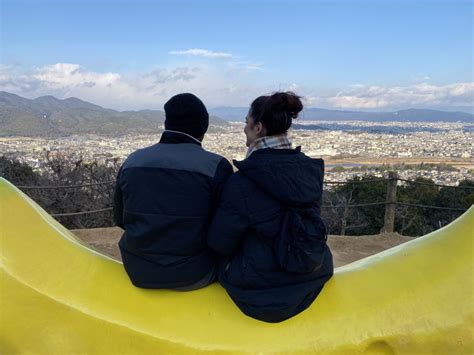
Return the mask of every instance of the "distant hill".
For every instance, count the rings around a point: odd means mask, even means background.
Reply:
[[[133,133],[157,133],[164,122],[165,116],[164,111],[154,110],[126,111],[118,111],[102,107],[76,98],[58,99],[52,96],[45,96],[34,99],[27,99],[11,93],[0,91],[0,136],[61,136],[77,134],[123,135]],[[225,121],[212,115],[210,119],[211,126],[210,131],[229,124]]]
[[[459,121],[464,122],[474,122],[474,114],[463,112],[450,112],[437,110],[421,109],[409,109],[392,112],[370,112],[356,111],[334,110],[315,108],[305,108],[299,117],[303,120],[338,121],[368,121],[383,122],[390,121],[423,122],[455,122]],[[249,108],[241,107],[218,107],[210,110],[211,113],[230,121],[244,121]]]

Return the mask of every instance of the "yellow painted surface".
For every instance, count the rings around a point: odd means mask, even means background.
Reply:
[[[338,269],[323,291],[310,308],[294,318],[278,324],[269,324],[252,319],[242,314],[219,285],[215,284],[201,290],[186,293],[162,290],[143,290],[132,286],[121,264],[88,248],[32,201],[5,180],[0,179],[0,353],[45,354],[159,354],[208,352],[217,353],[309,353],[352,354],[363,353],[386,354],[474,354],[474,259],[474,207],[452,224],[428,235]]]

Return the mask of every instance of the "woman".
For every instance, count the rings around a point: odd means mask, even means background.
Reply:
[[[319,218],[324,166],[323,160],[309,158],[300,151],[300,147],[293,149],[287,134],[293,120],[303,108],[300,98],[291,92],[279,92],[269,96],[260,96],[252,104],[246,119],[245,133],[247,140],[248,152],[245,160],[234,163],[239,170],[229,179],[224,187],[208,236],[208,243],[221,257],[218,276],[220,282],[240,309],[249,316],[268,322],[279,322],[294,316],[309,307],[333,273],[332,255],[326,244],[325,226]]]

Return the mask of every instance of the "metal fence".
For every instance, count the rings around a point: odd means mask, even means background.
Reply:
[[[377,206],[384,206],[385,211],[382,232],[394,232],[396,211],[399,206],[427,209],[453,211],[463,212],[468,208],[447,207],[414,203],[408,203],[397,200],[397,191],[398,183],[425,185],[435,187],[446,188],[465,189],[474,191],[474,186],[452,186],[399,178],[396,172],[389,172],[388,177],[384,178],[342,181],[326,181],[324,184],[328,186],[355,184],[365,184],[382,183],[386,184],[386,197],[384,201],[378,201],[356,204],[322,205],[320,209],[346,209]],[[44,186],[16,186],[27,193],[32,190],[37,190],[60,189],[64,190],[71,189],[77,189],[105,185],[109,185],[112,189],[116,181],[105,181],[100,182],[66,185]],[[103,208],[83,211],[72,211],[61,213],[50,213],[54,217],[65,217],[78,216],[112,211],[112,206],[104,206]]]

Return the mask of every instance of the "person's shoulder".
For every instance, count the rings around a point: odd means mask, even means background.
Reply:
[[[131,153],[129,157],[135,157],[145,155],[150,153],[151,151],[156,149],[157,145],[156,143],[155,145],[153,145],[138,149],[135,151]]]
[[[125,160],[123,164],[123,168],[125,168],[129,166],[134,164],[137,160],[141,160],[146,157],[150,156],[156,149],[157,144],[146,147],[142,148],[141,148],[131,153]]]
[[[208,151],[202,148],[201,153],[205,159],[209,161],[214,163],[216,168],[216,173],[220,171],[220,172],[224,172],[229,173],[233,172],[233,167],[231,163],[225,157],[213,152]]]
[[[226,158],[221,155],[218,154],[207,150],[203,148],[200,150],[202,155],[206,157],[210,160],[214,160],[219,162],[224,161],[230,164]]]
[[[325,165],[324,159],[311,157],[305,154],[304,152],[300,151],[298,154],[299,158],[304,161],[317,165],[323,168],[324,168],[324,163]]]

